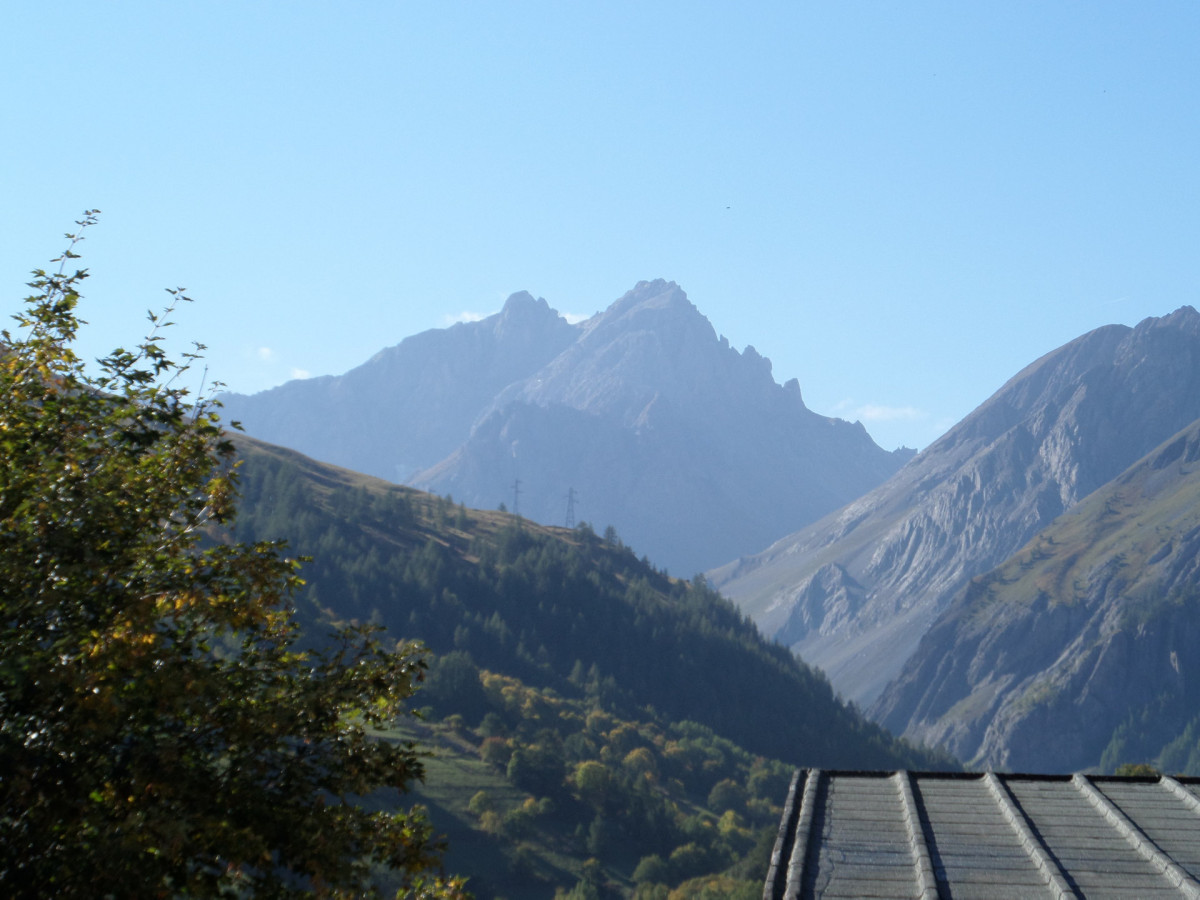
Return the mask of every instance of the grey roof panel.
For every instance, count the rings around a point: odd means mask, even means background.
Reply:
[[[971,900],[1042,897],[1200,898],[1200,779],[1189,779],[799,770],[790,791],[764,892],[765,900],[848,897],[967,898]]]
[[[1046,879],[1023,848],[981,780],[920,778],[914,779],[914,795],[918,800],[941,895],[955,897],[997,897],[1036,896],[1045,889]]]

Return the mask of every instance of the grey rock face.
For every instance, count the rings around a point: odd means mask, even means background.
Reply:
[[[601,528],[611,523],[629,544],[672,572],[686,576],[756,549],[860,495],[893,474],[908,456],[881,451],[860,425],[821,416],[805,408],[797,382],[780,385],[772,378],[770,362],[749,347],[739,354],[713,328],[676,284],[660,281],[643,282],[589,321],[571,327],[544,303],[524,294],[514,295],[498,317],[412,337],[342,377],[295,382],[250,398],[227,398],[227,413],[243,420],[250,434],[344,466],[412,484],[485,509],[517,503],[522,514],[547,524],[564,523],[569,490],[577,497],[576,517]]]
[[[1072,771],[1099,765],[1123,723],[1135,721],[1141,752],[1156,753],[1197,715],[1200,696],[1200,420],[1191,425],[1050,525],[1008,562],[974,581],[960,594],[925,637],[898,680],[887,688],[873,712],[883,724],[912,738],[941,745],[973,764],[1017,771]],[[1121,757],[1121,747],[1114,745],[1118,757],[1107,762],[1144,761],[1146,756]]]
[[[764,552],[710,573],[719,589],[749,611],[766,634],[783,639],[810,663],[824,668],[839,692],[868,706],[901,669],[935,619],[972,578],[1005,561],[1054,518],[1115,477],[1154,446],[1200,416],[1200,314],[1186,306],[1166,317],[1144,320],[1135,328],[1109,326],[1093,331],[1034,362],[883,485],[830,516],[776,543]],[[831,565],[839,568],[858,594],[852,604],[836,592],[813,607]]]

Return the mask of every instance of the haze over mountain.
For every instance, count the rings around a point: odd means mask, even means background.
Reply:
[[[775,383],[769,362],[750,347],[739,353],[727,344],[675,283],[658,280],[641,283],[601,313],[575,326],[527,293],[513,294],[497,316],[411,337],[344,375],[296,381],[253,396],[224,396],[227,418],[242,421],[248,433],[339,465],[413,485],[486,509],[502,503],[537,521],[556,524],[567,520],[568,496],[575,497],[575,516],[602,528],[610,524],[656,563],[685,576],[758,549],[882,483],[911,456],[911,451],[886,452],[874,444],[861,425],[819,415],[805,408],[798,382]]]
[[[924,637],[900,679],[887,688],[874,713],[888,727],[943,746],[976,765],[1020,771],[1070,771],[1131,761],[1156,761],[1172,743],[1193,732],[1170,760],[1159,760],[1170,771],[1195,770],[1200,692],[1200,421],[1196,421],[1041,531],[1036,538],[1001,566],[973,580]]]
[[[824,669],[840,692],[864,705],[871,703],[903,666],[933,622],[972,578],[1000,565],[1054,519],[1118,475],[1161,442],[1200,417],[1200,314],[1185,306],[1169,316],[1146,319],[1135,327],[1107,326],[1084,335],[1027,366],[981,406],[882,485],[842,509],[780,541],[762,553],[731,563],[713,573],[715,585],[749,612],[765,632]]]

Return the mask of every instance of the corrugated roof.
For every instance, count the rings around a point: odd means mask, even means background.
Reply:
[[[805,769],[797,771],[788,796],[764,891],[764,900],[798,900],[802,898],[1194,898],[1200,900],[1200,778],[828,771]]]

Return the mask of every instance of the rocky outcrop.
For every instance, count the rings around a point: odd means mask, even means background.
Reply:
[[[1072,771],[1098,766],[1124,723],[1137,720],[1143,747],[1159,748],[1181,731],[1196,714],[1200,691],[1200,425],[1197,421],[1043,530],[1034,541],[997,569],[974,580],[926,635],[899,679],[886,690],[872,713],[880,722],[915,739],[942,746],[975,765],[1019,771]],[[1137,719],[1144,709],[1154,712],[1144,723]]]
[[[767,634],[784,640],[808,661],[825,669],[838,691],[867,706],[900,671],[932,624],[971,579],[1004,562],[1057,516],[1115,477],[1160,442],[1200,416],[1200,314],[1186,306],[1168,316],[1145,320],[1134,328],[1109,326],[1093,331],[1034,362],[883,485],[830,516],[782,540],[757,556],[741,559],[710,574],[719,589],[750,613]],[[813,604],[830,565],[836,565],[861,593],[852,606],[834,592],[818,611]]]

